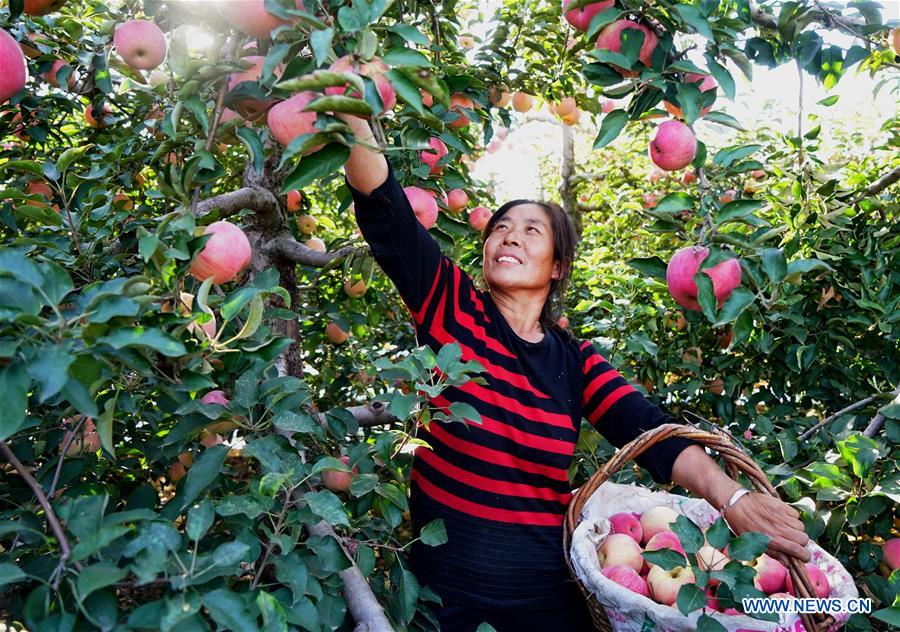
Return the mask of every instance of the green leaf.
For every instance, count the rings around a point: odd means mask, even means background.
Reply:
[[[322,65],[327,59],[330,53],[334,34],[332,27],[326,29],[318,29],[313,31],[310,36],[310,44],[316,59],[317,65]]]
[[[750,561],[760,556],[767,548],[769,541],[769,537],[761,533],[749,532],[745,532],[733,540],[728,548],[728,556],[733,559],[741,561]]]
[[[743,131],[745,129],[737,119],[732,116],[720,111],[712,111],[703,116],[703,121],[713,122],[739,131]]]
[[[304,107],[304,112],[314,112],[323,113],[334,112],[351,114],[366,117],[371,116],[373,112],[371,106],[364,100],[350,96],[336,95],[318,97],[310,102]]]
[[[67,149],[62,154],[56,163],[56,168],[61,174],[66,172],[69,167],[76,161],[84,155],[87,151],[93,147],[92,143],[81,147]]]
[[[654,255],[650,257],[642,257],[630,259],[627,263],[630,267],[634,268],[640,272],[661,280],[665,280],[667,265],[660,257]]]
[[[117,390],[113,396],[107,399],[104,405],[103,413],[97,417],[96,428],[101,441],[101,445],[114,462],[115,458],[115,451],[113,441],[113,419],[119,394]]]
[[[27,575],[17,566],[9,563],[0,563],[0,587],[10,584],[22,581],[27,579]]]
[[[107,587],[120,581],[127,576],[129,572],[127,568],[118,568],[113,562],[101,562],[84,568],[78,576],[77,585],[78,594],[82,600],[95,591]]]
[[[216,548],[212,555],[212,562],[214,566],[223,567],[237,565],[240,561],[245,560],[251,548],[245,543],[240,541],[230,541],[222,544]]]
[[[310,492],[304,495],[304,498],[307,502],[311,511],[331,525],[342,525],[349,526],[349,515],[342,501],[333,493],[327,490],[320,490],[315,492]]]
[[[38,400],[41,404],[59,393],[63,388],[69,379],[68,372],[70,366],[74,360],[71,343],[67,341],[62,343],[48,343],[36,348],[34,356],[27,366],[27,372],[34,382],[41,385],[41,389]]]
[[[710,526],[705,535],[707,543],[714,548],[718,549],[722,549],[730,540],[731,535],[730,530],[724,519],[720,517]]]
[[[769,248],[762,251],[762,266],[771,283],[775,284],[781,281],[787,275],[787,266],[785,257],[783,251],[779,248]]]
[[[737,287],[725,301],[722,307],[714,321],[714,326],[718,327],[735,321],[747,307],[753,304],[756,296],[749,290],[742,287]]]
[[[420,532],[419,537],[422,542],[429,546],[440,546],[448,541],[448,537],[443,519],[435,519],[423,527]]]
[[[673,531],[678,537],[685,551],[690,554],[696,553],[704,544],[704,534],[692,521],[683,515],[679,515],[676,522],[671,525]]]
[[[288,632],[287,615],[281,603],[274,597],[265,591],[261,590],[257,596],[256,603],[263,617],[262,632]]]
[[[727,632],[727,628],[722,624],[706,613],[702,613],[697,620],[697,632]]]
[[[714,36],[708,21],[702,16],[698,8],[692,5],[680,4],[674,7],[675,12],[679,14],[685,24],[701,35],[712,41],[716,40]]]
[[[681,586],[677,595],[676,604],[680,612],[686,615],[698,609],[706,607],[707,603],[707,597],[704,591],[694,584],[686,584]]]
[[[671,570],[680,566],[686,566],[687,560],[684,555],[676,551],[666,548],[654,551],[647,551],[643,553],[643,557],[647,562],[661,567],[665,570]]]
[[[250,155],[254,169],[258,172],[262,172],[264,166],[265,156],[265,151],[262,141],[258,132],[248,127],[244,126],[236,129],[235,133],[240,139],[246,147]]]
[[[428,68],[432,67],[432,63],[425,55],[418,51],[407,48],[393,48],[386,51],[382,58],[384,62],[391,66],[407,66],[421,68]]]
[[[799,281],[801,276],[813,271],[822,270],[826,270],[830,271],[834,269],[823,261],[816,259],[800,259],[792,261],[787,264],[787,272],[785,277],[785,281],[792,283]]]
[[[716,309],[717,303],[711,278],[704,271],[700,271],[694,274],[693,278],[698,289],[697,300],[705,317],[711,322],[716,321]]]
[[[408,42],[425,46],[430,46],[430,40],[420,31],[416,27],[404,24],[394,24],[387,27],[387,29],[398,34]]]
[[[184,496],[182,502],[181,511],[190,505],[218,478],[229,449],[227,445],[216,445],[206,449],[194,463],[187,475],[184,487]]]
[[[332,143],[312,154],[301,159],[298,165],[286,179],[282,189],[282,193],[297,188],[302,188],[328,175],[335,173],[348,160],[350,153],[350,149],[342,145]]]
[[[215,511],[212,502],[207,499],[205,499],[190,508],[187,515],[187,522],[186,533],[189,539],[196,542],[200,540],[207,532],[213,523]]]
[[[249,338],[255,334],[261,323],[264,310],[264,304],[261,296],[255,295],[251,301],[251,305],[249,313],[240,331],[234,336],[228,342]]]
[[[893,627],[900,627],[900,606],[890,606],[873,612],[871,616],[888,624]]]
[[[604,116],[602,122],[598,135],[593,144],[593,149],[599,149],[607,145],[616,139],[624,128],[628,120],[628,114],[623,110],[615,110]]]
[[[187,351],[182,343],[163,331],[154,328],[134,327],[118,329],[111,334],[98,340],[98,344],[107,344],[116,349],[135,347],[145,348],[169,357],[175,357],[187,355]]]
[[[239,595],[225,588],[220,588],[202,596],[203,605],[212,619],[226,630],[232,630],[244,632],[255,632],[259,630],[256,617],[248,611]]]
[[[728,168],[736,162],[748,157],[763,148],[761,145],[752,144],[750,145],[742,145],[726,147],[718,151],[713,159],[714,164],[720,166],[724,169]]]
[[[0,440],[5,440],[19,430],[24,422],[30,382],[27,372],[24,366],[20,364],[11,364],[0,369],[0,402],[3,402],[3,413],[0,417]]]
[[[674,213],[686,210],[693,209],[696,203],[695,199],[687,193],[681,192],[676,192],[667,195],[661,199],[653,209],[654,212],[667,213]]]

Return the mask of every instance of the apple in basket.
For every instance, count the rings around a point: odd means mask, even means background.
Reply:
[[[610,534],[624,534],[629,536],[639,543],[642,541],[642,530],[640,520],[641,515],[635,512],[620,512],[610,517],[609,519],[611,526]]]
[[[679,591],[682,585],[696,582],[691,568],[679,566],[667,571],[660,566],[653,566],[647,576],[647,580],[650,596],[659,603],[670,606],[675,603]]]
[[[638,594],[649,597],[648,587],[646,581],[631,567],[625,564],[617,564],[603,569],[601,571],[604,576],[613,581]]]
[[[677,519],[678,515],[675,511],[668,507],[662,506],[658,506],[650,509],[643,513],[640,518],[640,523],[642,530],[642,543],[646,545],[649,540],[658,533],[664,530],[670,530],[670,524],[674,523]]]
[[[601,568],[605,568],[621,564],[626,565],[639,572],[643,563],[642,551],[639,545],[630,536],[623,534],[613,534],[606,537],[599,549],[598,554],[598,558]]]

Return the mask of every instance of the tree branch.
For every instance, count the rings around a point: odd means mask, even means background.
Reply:
[[[45,513],[45,518],[57,539],[60,550],[60,559],[53,576],[52,589],[57,590],[62,577],[62,570],[71,555],[71,547],[60,522],[41,487],[23,464],[17,458],[5,441],[0,441],[0,453],[22,478],[34,494]]]
[[[866,437],[873,438],[878,433],[886,420],[886,416],[881,413],[877,413],[870,422],[863,433]],[[900,394],[900,385],[892,391],[893,399],[896,400]]]
[[[324,252],[313,250],[289,236],[280,236],[271,241],[265,248],[269,256],[278,256],[299,263],[315,267],[323,267],[336,259],[340,259],[352,254],[367,254],[367,249],[354,246],[347,246],[331,252]]]
[[[870,396],[854,403],[842,409],[826,418],[803,433],[798,438],[799,441],[804,441],[823,427],[843,415],[863,407],[874,401],[875,397],[874,396]]]
[[[876,195],[886,189],[900,180],[900,166],[898,166],[867,187],[855,198],[849,204],[854,205],[866,198]]]
[[[353,406],[346,408],[355,418],[360,427],[372,427],[382,425],[388,425],[395,422],[402,422],[399,418],[388,412],[388,408],[384,402],[374,401],[363,405]],[[314,416],[324,428],[327,424],[326,413],[314,413]]]
[[[367,581],[348,553],[330,525],[323,521],[316,524],[307,526],[309,533],[316,536],[334,538],[341,547],[350,562],[350,567],[338,573],[343,583],[343,591],[348,610],[356,623],[355,632],[392,632],[393,629],[382,608],[375,597]]]
[[[235,214],[243,209],[250,209],[260,213],[266,214],[274,212],[278,207],[278,202],[275,196],[268,190],[256,187],[244,187],[237,190],[200,201],[192,212],[195,217],[201,217],[210,213],[214,210],[220,210],[220,217],[227,217]]]

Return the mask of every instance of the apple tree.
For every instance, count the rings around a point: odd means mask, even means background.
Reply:
[[[882,610],[872,622],[854,618],[855,630],[896,623],[898,575],[878,571],[896,519],[898,418],[898,272],[896,116],[873,152],[856,151],[850,138],[839,175],[817,145],[825,120],[785,135],[759,136],[722,110],[739,74],[792,62],[804,78],[833,88],[853,68],[895,82],[898,65],[878,7],[859,1],[848,12],[817,2],[568,2],[568,22],[558,2],[508,0],[486,13],[474,3],[370,0],[104,3],[93,0],[10,0],[0,11],[0,296],[1,612],[29,629],[435,629],[436,595],[411,574],[405,558],[411,539],[406,489],[417,423],[462,421],[430,409],[427,398],[480,372],[451,345],[437,353],[417,348],[404,308],[357,232],[341,168],[355,139],[335,112],[367,117],[425,224],[446,252],[474,271],[481,256],[477,231],[498,201],[470,173],[474,160],[500,143],[547,101],[564,130],[563,166],[551,179],[584,237],[567,314],[577,335],[598,339],[612,360],[673,412],[691,412],[740,437],[788,499],[802,508],[810,533],[838,556]],[[669,257],[684,247],[706,249],[696,268],[681,272],[690,296],[676,303],[665,282]],[[612,449],[586,430],[571,477],[577,486]],[[718,293],[711,268],[726,263],[741,281]],[[574,165],[573,139],[591,127],[591,156]],[[439,546],[447,536],[438,520],[419,537]],[[490,16],[496,26],[477,42],[468,29]],[[831,31],[853,36],[847,48],[825,42]],[[657,171],[648,185],[648,147]]]

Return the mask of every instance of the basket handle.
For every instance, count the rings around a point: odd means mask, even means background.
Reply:
[[[729,436],[721,431],[709,432],[680,424],[664,424],[643,433],[622,448],[578,490],[574,492],[565,517],[563,533],[564,547],[567,559],[573,533],[580,520],[582,511],[587,501],[600,486],[629,462],[642,454],[655,444],[673,437],[681,437],[713,449],[724,459],[728,473],[735,480],[739,472],[745,474],[758,492],[781,498],[754,460],[733,444]],[[798,598],[815,597],[815,591],[807,575],[804,562],[792,556],[788,556],[790,576]],[[809,632],[817,632],[827,630],[833,618],[822,613],[800,615],[804,625]]]

